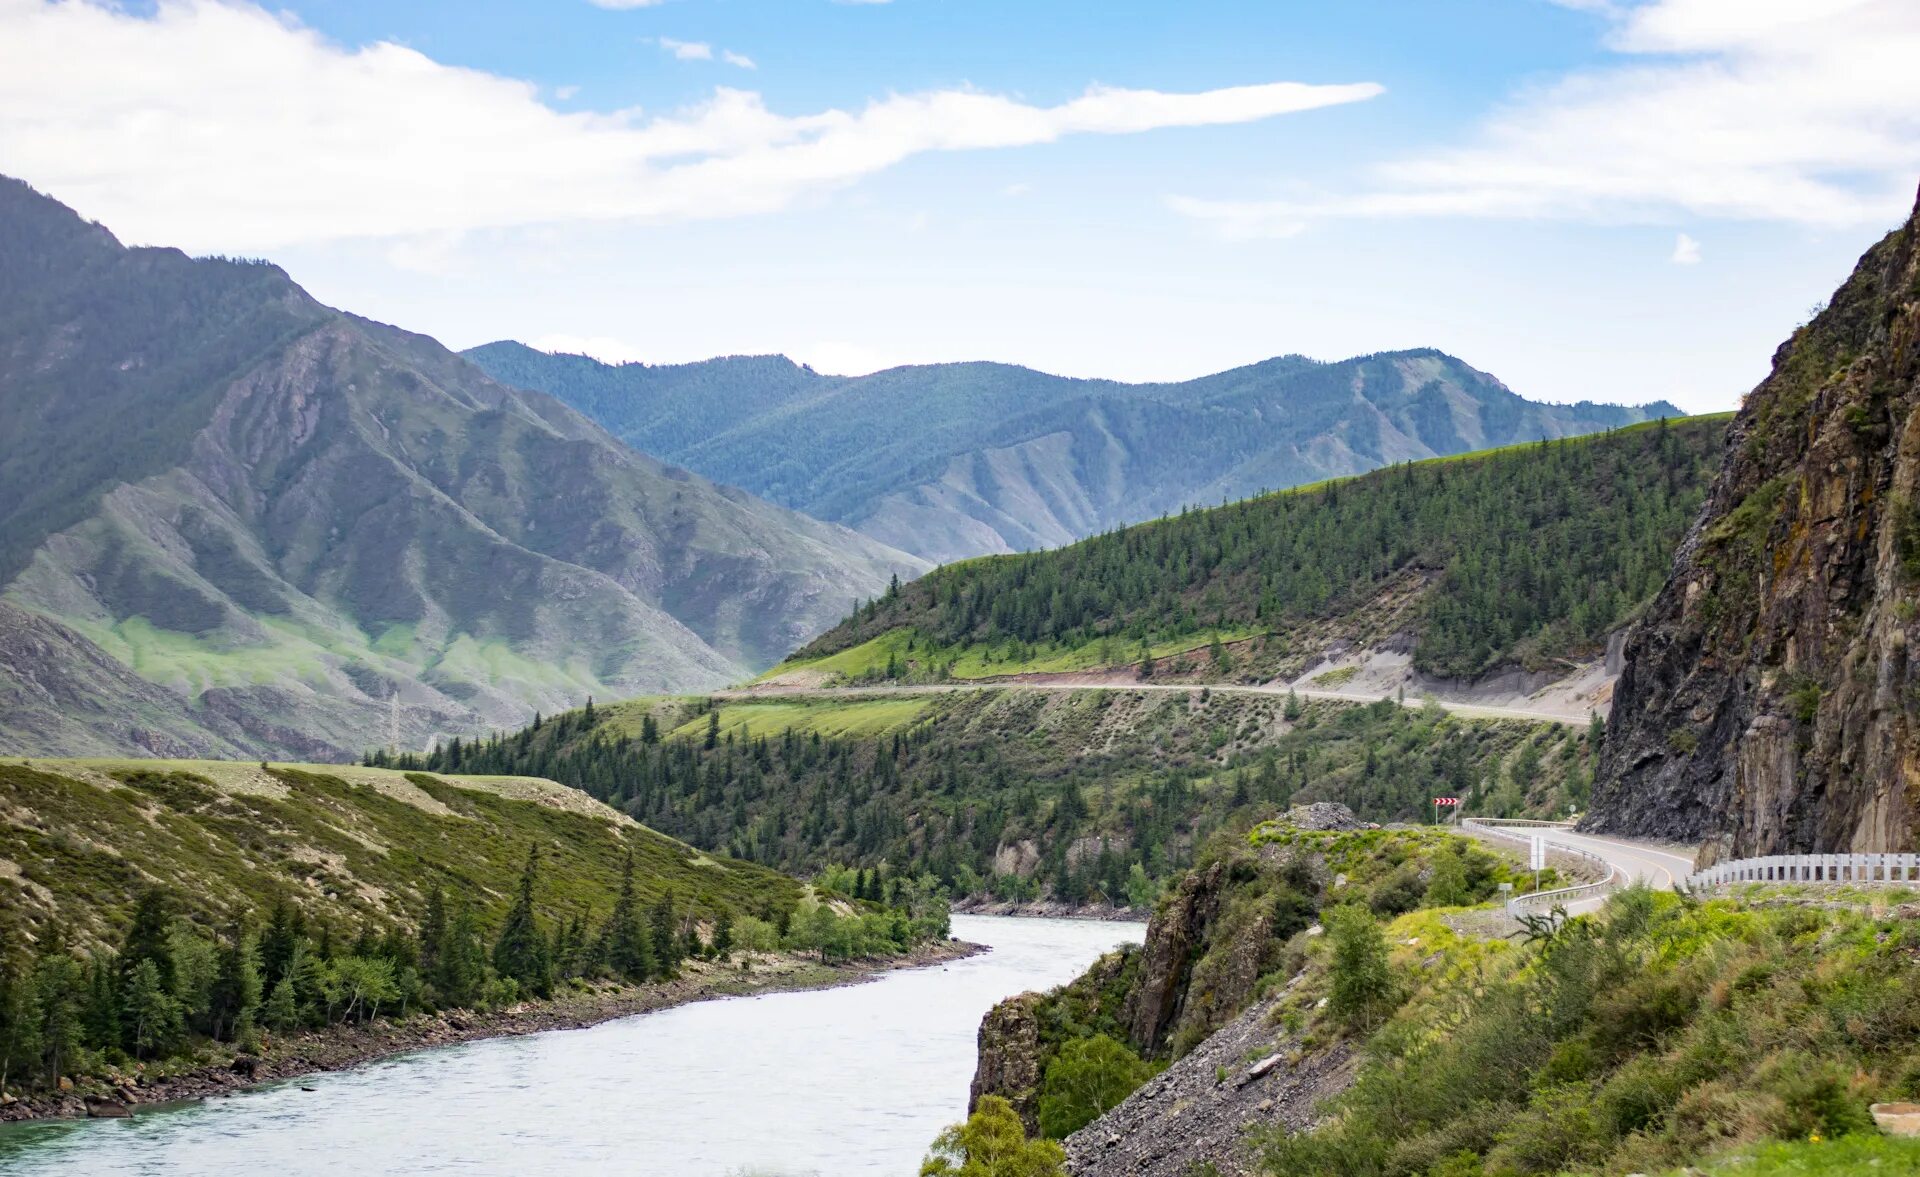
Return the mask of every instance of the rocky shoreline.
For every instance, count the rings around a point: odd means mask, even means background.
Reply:
[[[946,963],[986,952],[985,946],[948,939],[887,960],[828,965],[787,955],[753,956],[751,970],[690,961],[675,980],[644,986],[605,986],[568,992],[549,1001],[525,1003],[487,1012],[456,1011],[273,1036],[259,1055],[232,1055],[163,1073],[137,1066],[116,1076],[83,1081],[67,1090],[20,1098],[0,1106],[0,1123],[62,1118],[116,1118],[130,1115],[136,1107],[228,1096],[254,1086],[347,1069],[393,1055],[478,1040],[588,1027],[602,1022],[704,1000],[743,995],[824,989],[862,983],[888,972]]]
[[[1003,901],[979,898],[969,898],[952,903],[951,908],[953,914],[1068,919],[1115,922],[1145,923],[1149,913],[1140,909],[1104,904],[1073,905],[1051,900],[1040,900],[1024,902]]]

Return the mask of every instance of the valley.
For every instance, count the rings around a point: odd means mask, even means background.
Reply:
[[[263,1155],[291,1174],[354,1164],[588,1173],[657,1154],[688,1173],[762,1166],[1002,1177],[1779,1173],[1827,1155],[1892,1173],[1920,1168],[1895,1109],[1920,1097],[1920,896],[1892,881],[1702,882],[1694,868],[1766,855],[1909,852],[1917,843],[1913,589],[1920,570],[1920,207],[1794,332],[1736,414],[1533,400],[1428,347],[1323,362],[1291,355],[1177,384],[1071,380],[1008,364],[921,364],[842,378],[766,355],[618,367],[502,342],[466,351],[319,303],[274,264],[131,246],[18,180],[0,183],[0,540],[0,1119],[43,1121],[0,1133],[8,1171],[144,1172],[177,1151],[205,1169]],[[611,1116],[593,1091],[643,1090],[644,1110]]]

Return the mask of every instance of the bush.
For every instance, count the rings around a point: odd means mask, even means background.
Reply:
[[[1039,1091],[1038,1120],[1042,1135],[1061,1140],[1115,1106],[1151,1077],[1154,1069],[1125,1045],[1104,1034],[1067,1042],[1048,1065]]]
[[[1001,1096],[984,1095],[966,1122],[951,1126],[940,1134],[920,1170],[921,1177],[1065,1177],[1064,1152],[1058,1143],[1045,1140],[1027,1140],[1022,1123],[1009,1102]]]
[[[1391,971],[1385,939],[1378,924],[1366,910],[1355,905],[1344,905],[1328,910],[1322,918],[1332,947],[1330,1012],[1353,1029],[1371,1029],[1384,1021],[1398,1003],[1398,989]]]

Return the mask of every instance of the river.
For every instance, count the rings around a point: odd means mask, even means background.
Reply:
[[[0,1129],[0,1171],[11,1177],[160,1177],[262,1173],[278,1177],[384,1177],[389,1174],[459,1174],[463,1177],[733,1177],[737,1175],[911,1176],[940,1128],[961,1117],[975,1061],[976,1032],[982,1015],[1001,998],[1066,982],[1114,944],[1141,940],[1141,924],[956,915],[954,935],[992,947],[988,954],[837,989],[708,1001],[577,1029],[428,1050],[204,1102],[142,1112],[130,1121],[43,1122]]]

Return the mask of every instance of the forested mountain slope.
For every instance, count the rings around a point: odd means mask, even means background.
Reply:
[[[539,776],[561,781],[692,844],[801,874],[836,864],[936,875],[960,897],[1128,904],[1189,863],[1203,838],[1240,812],[1338,800],[1372,821],[1419,821],[1431,816],[1431,796],[1456,793],[1482,814],[1554,816],[1584,803],[1591,766],[1590,733],[1559,724],[1463,720],[1436,707],[1359,706],[1225,692],[994,691],[823,699],[643,699],[550,717],[513,735],[400,760],[400,767]]]
[[[1058,377],[1007,364],[971,363],[902,367],[862,377],[825,377],[780,357],[731,357],[684,365],[608,365],[500,341],[465,353],[504,382],[553,393],[637,448],[937,561],[1051,547],[1164,513],[1408,460],[1611,428],[1678,412],[1670,406],[1546,405],[1525,400],[1486,374],[1436,350],[1395,352],[1327,364],[1292,355],[1181,383],[1135,385]]]
[[[1807,852],[1912,850],[1920,833],[1920,668],[1910,652],[1920,632],[1914,597],[1920,583],[1920,215],[1870,249],[1827,306],[1777,350],[1771,375],[1747,397],[1727,437],[1726,456],[1698,524],[1646,620],[1630,641],[1592,823],[1595,828],[1705,841],[1707,858]]]
[[[1719,452],[1724,417],[1655,422],[1599,435],[1408,465],[1126,528],[1050,552],[983,558],[944,567],[864,607],[791,658],[781,671],[871,679],[977,677],[1023,671],[1130,667],[1143,674],[1182,670],[1202,678],[1255,680],[1299,673],[1330,649],[1389,641],[1409,647],[1416,670],[1435,676],[1471,677],[1503,665],[1545,666],[1593,652],[1660,588],[1679,540],[1696,514]]]
[[[432,340],[319,306],[275,266],[186,256],[172,249],[131,249],[20,182],[0,179],[0,545],[5,608],[21,622],[0,641],[0,745],[29,752],[335,756],[390,738],[416,748],[435,735],[509,725],[589,696],[714,686],[770,663],[844,613],[850,599],[924,566],[912,557],[637,454],[558,401],[497,383]]]

